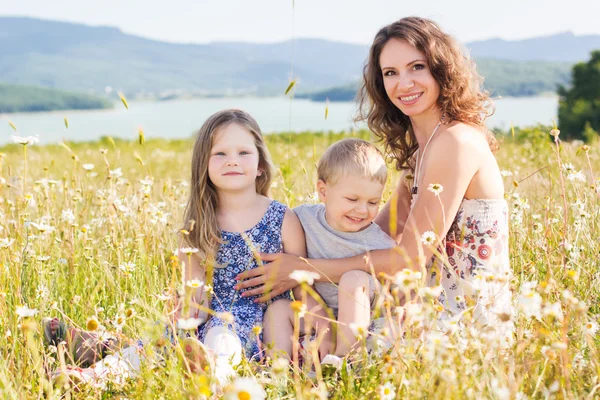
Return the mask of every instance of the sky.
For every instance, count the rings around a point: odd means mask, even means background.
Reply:
[[[117,27],[127,33],[163,41],[182,43],[206,43],[216,41],[238,41],[262,43],[273,43],[295,38],[321,38],[350,43],[369,44],[379,28],[405,16],[415,15],[433,19],[462,42],[495,38],[514,40],[569,31],[578,34],[600,34],[600,0],[505,0],[497,1],[473,0],[223,0],[1,0],[0,5],[0,16],[28,16],[38,18]]]

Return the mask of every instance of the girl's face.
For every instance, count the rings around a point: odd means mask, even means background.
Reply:
[[[404,40],[392,38],[384,46],[379,59],[385,90],[387,95],[394,105],[399,108],[402,113],[409,117],[413,117],[426,114],[432,111],[437,111],[437,102],[441,88],[431,73],[425,55]]]
[[[231,123],[223,127],[219,128],[214,137],[209,160],[208,170],[209,178],[219,191],[234,192],[243,191],[255,186],[256,177],[263,173],[258,169],[259,161],[259,154],[255,144],[254,136],[244,127],[235,123]]]

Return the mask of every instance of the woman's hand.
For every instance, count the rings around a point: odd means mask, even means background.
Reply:
[[[236,289],[242,289],[253,288],[242,293],[243,297],[260,295],[256,302],[265,302],[295,287],[298,283],[288,276],[295,270],[300,269],[306,269],[307,263],[301,258],[296,256],[283,253],[269,254],[260,253],[261,260],[269,263],[239,274],[236,278],[240,282],[236,285]]]

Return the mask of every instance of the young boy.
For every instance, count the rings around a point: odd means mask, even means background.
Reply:
[[[384,158],[377,148],[362,139],[348,138],[337,142],[330,146],[318,163],[318,173],[317,192],[322,204],[312,205],[302,205],[294,209],[302,224],[306,237],[308,258],[343,258],[357,255],[373,250],[390,248],[396,246],[396,242],[372,222],[377,215],[387,176],[387,169]],[[355,270],[345,273],[337,284],[321,280],[313,286],[337,318],[337,340],[334,348],[328,335],[320,347],[321,358],[325,356],[324,352],[331,352],[338,356],[345,356],[357,341],[351,327],[356,326],[366,330],[370,322],[371,310],[379,283],[367,272]],[[293,317],[287,300],[274,302],[266,311],[264,329],[265,342],[273,341],[275,348],[291,354],[291,326],[272,323],[285,312],[293,325]],[[317,317],[314,322],[318,325],[317,334],[329,326]],[[307,308],[310,312],[318,303],[307,295]],[[314,313],[322,316],[327,316],[323,309]],[[314,332],[305,332],[301,323],[301,333],[309,334]]]

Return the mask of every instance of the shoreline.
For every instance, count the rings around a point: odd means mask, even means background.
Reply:
[[[163,100],[156,99],[128,100],[129,108],[135,107],[136,104],[166,104],[191,102],[201,100],[223,100],[232,99],[236,100],[240,99],[261,100],[290,99],[288,96],[233,96],[211,97],[199,97],[191,97]],[[49,115],[64,113],[66,112],[75,114],[93,111],[98,112],[105,112],[118,111],[122,103],[119,101],[115,101],[112,107],[106,108],[66,109],[42,111],[20,111],[8,113],[0,113],[0,120],[14,116]],[[508,96],[492,97],[493,102],[506,99],[517,100],[525,100],[537,98],[553,99],[557,99],[561,96],[555,93],[540,93],[542,94],[531,96]],[[312,100],[309,98],[295,98],[294,96],[293,101],[309,102],[317,104],[326,104],[328,101]],[[348,103],[356,104],[355,100],[345,100],[341,101],[332,101],[328,102],[341,104]]]

